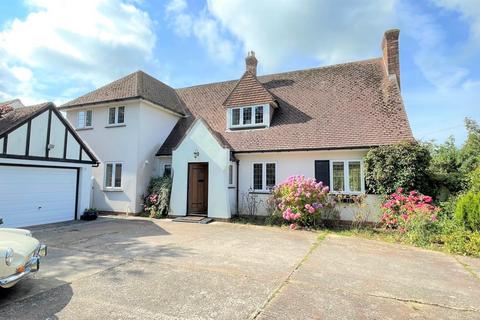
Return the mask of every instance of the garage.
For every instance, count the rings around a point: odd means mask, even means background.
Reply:
[[[90,205],[91,175],[91,167],[98,165],[98,161],[93,153],[83,142],[69,123],[65,120],[52,103],[20,108],[11,110],[0,118],[0,217],[3,221],[3,227],[21,227],[60,222],[77,219]]]
[[[0,199],[0,216],[9,226],[13,227],[52,223],[75,219],[76,198],[76,191],[77,169],[68,168],[32,167],[24,166],[0,166],[0,193],[2,196]]]

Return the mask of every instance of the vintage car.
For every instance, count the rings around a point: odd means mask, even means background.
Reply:
[[[37,239],[33,238],[31,232],[28,230],[22,229],[0,228],[0,288],[9,288],[13,286],[21,280],[33,273],[38,271],[40,266],[40,257],[47,255],[47,249],[46,245],[42,245]]]

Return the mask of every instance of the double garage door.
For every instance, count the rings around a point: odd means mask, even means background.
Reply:
[[[73,220],[75,217],[75,213],[77,190],[77,170],[74,168],[70,169],[62,168],[15,166],[4,166],[0,165],[0,216],[3,220],[3,227],[19,227]]]

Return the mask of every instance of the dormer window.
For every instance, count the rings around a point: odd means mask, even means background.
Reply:
[[[262,127],[268,127],[269,125],[268,121],[265,121],[270,118],[264,115],[268,114],[270,109],[268,105],[260,105],[258,106],[251,106],[231,108],[227,109],[228,127],[231,129],[251,128]]]

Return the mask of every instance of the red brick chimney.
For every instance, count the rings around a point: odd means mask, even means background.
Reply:
[[[257,66],[258,62],[255,56],[255,55],[254,51],[249,51],[246,58],[245,57],[246,65],[246,71],[248,71],[252,73],[252,74],[256,76]]]
[[[387,74],[390,76],[395,75],[400,89],[400,75],[399,52],[399,37],[400,29],[392,29],[386,31],[383,38],[382,43],[383,60],[386,67]]]

